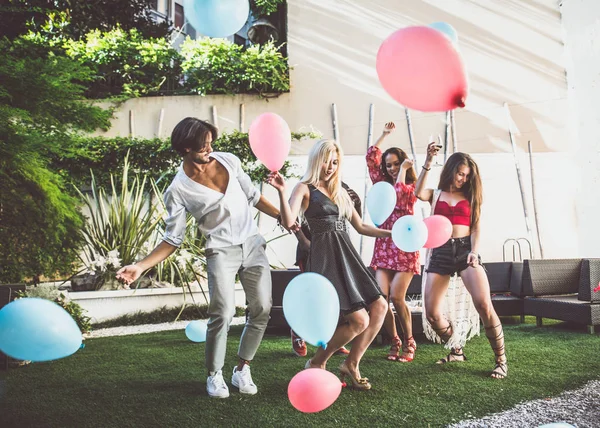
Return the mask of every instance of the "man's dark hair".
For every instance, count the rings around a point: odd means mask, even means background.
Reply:
[[[186,149],[190,149],[194,151],[200,151],[206,144],[206,139],[209,132],[212,136],[212,140],[215,141],[218,136],[217,128],[213,125],[205,121],[191,117],[187,117],[178,123],[173,130],[171,137],[171,144],[173,149],[183,156],[186,154]]]

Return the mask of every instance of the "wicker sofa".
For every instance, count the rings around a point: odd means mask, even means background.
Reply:
[[[554,260],[525,260],[523,275],[523,288],[527,296],[524,299],[524,314],[536,316],[537,324],[541,327],[543,318],[555,319],[587,325],[589,332],[593,334],[600,323],[600,293],[593,291],[600,281],[600,259],[558,259]]]

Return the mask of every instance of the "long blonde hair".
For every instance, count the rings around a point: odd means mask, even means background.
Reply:
[[[334,151],[338,157],[338,168],[326,184],[326,188],[332,200],[338,207],[340,217],[351,218],[353,211],[353,203],[348,193],[341,185],[341,176],[340,172],[342,167],[343,151],[340,145],[336,141],[323,139],[317,142],[311,149],[309,153],[307,170],[301,180],[302,183],[318,187],[320,183],[320,176],[323,164],[328,163]]]

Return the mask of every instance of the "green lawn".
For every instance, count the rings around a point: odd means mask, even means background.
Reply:
[[[183,331],[87,340],[86,347],[70,357],[50,363],[38,363],[0,373],[0,426],[97,427],[159,426],[165,427],[270,426],[438,426],[507,409],[524,400],[554,396],[566,389],[573,389],[600,375],[600,338],[558,323],[537,329],[530,318],[527,324],[505,326],[510,378],[500,381],[485,377],[493,365],[492,353],[484,336],[473,339],[466,350],[469,362],[442,366],[433,363],[444,354],[443,347],[418,339],[417,360],[407,365],[383,360],[388,347],[372,346],[361,364],[363,375],[370,377],[374,389],[364,392],[343,389],[341,396],[331,407],[317,414],[302,414],[293,408],[287,398],[287,383],[304,366],[305,360],[292,355],[288,337],[267,335],[252,366],[253,377],[259,388],[258,395],[251,397],[242,396],[232,387],[230,399],[222,400],[209,399],[205,392],[204,344],[195,344],[187,340]],[[242,328],[232,328],[225,371],[228,384]],[[329,368],[334,371],[344,357],[332,358]]]

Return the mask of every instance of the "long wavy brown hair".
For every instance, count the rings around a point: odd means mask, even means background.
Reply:
[[[401,163],[408,158],[407,154],[401,149],[397,147],[391,147],[382,154],[380,167],[382,171],[384,177],[386,181],[393,185],[394,183],[392,176],[391,177],[387,171],[386,164],[386,157],[390,154],[395,154],[399,159],[400,163]],[[412,167],[406,171],[406,184],[411,184],[416,182],[417,178],[414,169]]]
[[[482,201],[482,185],[479,170],[477,165],[470,155],[460,152],[456,152],[448,158],[442,170],[438,187],[441,190],[449,192],[455,176],[458,172],[458,168],[462,165],[469,167],[470,171],[468,179],[462,187],[461,191],[470,203],[471,209],[471,228],[476,229],[479,224]]]

